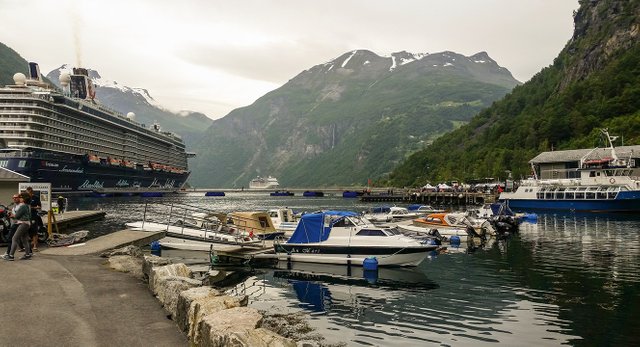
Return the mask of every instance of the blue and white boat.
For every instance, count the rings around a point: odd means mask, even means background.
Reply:
[[[640,172],[640,146],[628,146],[614,147],[613,143],[618,137],[609,135],[607,129],[601,129],[609,147],[601,148],[547,152],[542,153],[530,161],[532,167],[533,177],[523,181],[515,191],[501,193],[499,199],[507,204],[513,211],[522,211],[536,209],[605,212],[635,212],[640,211]]]
[[[325,212],[307,214],[303,215],[293,235],[284,243],[275,242],[274,247],[277,258],[283,261],[335,264],[363,265],[365,259],[375,257],[379,266],[417,266],[426,258],[429,253],[438,247],[403,235],[394,229],[375,226],[354,212],[338,211],[323,211]]]

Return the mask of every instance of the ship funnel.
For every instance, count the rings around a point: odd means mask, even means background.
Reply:
[[[42,79],[38,64],[34,62],[29,62],[29,69],[30,79],[38,81],[42,81]]]
[[[95,89],[91,81],[88,76],[88,70],[84,68],[73,68],[73,73],[70,77],[70,90],[71,96],[76,98],[93,100],[95,97]]]

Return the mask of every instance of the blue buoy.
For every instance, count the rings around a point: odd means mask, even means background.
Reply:
[[[364,270],[363,273],[363,278],[370,284],[374,284],[377,282],[378,278],[378,273],[377,269],[375,270]]]
[[[150,244],[151,252],[152,255],[161,256],[161,246],[160,242],[156,240],[157,241],[154,241]]]
[[[378,262],[376,257],[368,257],[364,259],[363,264],[363,269],[366,270],[374,270],[374,271],[378,269]]]
[[[461,241],[459,236],[453,235],[455,236],[451,236],[449,241],[452,246],[459,246],[461,242]]]

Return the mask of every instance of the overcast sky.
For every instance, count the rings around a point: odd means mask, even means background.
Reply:
[[[483,50],[502,66],[510,70],[516,79],[525,82],[542,68],[549,65],[571,37],[573,30],[572,12],[578,8],[578,0],[260,0],[0,0],[0,41],[17,51],[27,60],[39,62],[43,75],[65,63],[96,69],[105,78],[132,87],[146,88],[157,101],[171,110],[192,110],[202,112],[215,119],[223,116],[235,108],[248,105],[267,92],[277,88],[302,71],[335,58],[353,49],[367,49],[381,55],[405,50],[414,53],[433,53],[448,50],[469,56]]]

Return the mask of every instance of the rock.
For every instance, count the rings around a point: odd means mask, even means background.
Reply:
[[[151,269],[154,267],[167,265],[172,263],[171,259],[156,256],[154,255],[145,255],[143,261],[143,265],[142,270],[145,278],[148,280],[150,276]]]
[[[143,278],[142,266],[143,262],[142,258],[129,256],[130,255],[117,255],[109,257],[108,262],[109,266],[113,269],[120,272],[130,273],[136,277]]]
[[[257,329],[260,325],[262,320],[262,316],[255,308],[241,307],[236,307],[224,311],[224,314],[211,314],[203,317],[197,325],[196,329],[197,331],[191,343],[198,346],[214,346],[218,347],[227,346],[250,346],[245,342],[249,337],[250,331]]]
[[[189,289],[181,293],[178,299],[177,308],[177,312],[175,318],[176,323],[181,330],[187,332],[190,337],[191,334],[191,330],[194,325],[194,320],[200,309],[199,305],[197,301],[204,300],[222,295],[219,291],[210,287],[203,286]]]
[[[118,255],[124,255],[141,258],[143,257],[143,253],[140,247],[138,247],[133,245],[129,245],[124,247],[117,249],[105,252],[104,252],[99,256],[104,257],[110,257]]]
[[[172,264],[161,266],[150,267],[148,275],[149,281],[149,286],[151,290],[154,294],[157,294],[155,288],[159,278],[167,276],[174,276],[192,278],[192,272],[185,264],[179,263],[177,264]],[[156,260],[145,258],[145,265],[147,262],[151,263]],[[163,262],[165,258],[159,258],[158,261]]]
[[[178,299],[183,291],[200,286],[201,282],[198,280],[192,279],[187,277],[167,275],[167,276],[156,277],[157,281],[155,283],[155,292],[158,299],[163,305],[166,310],[171,314],[171,317],[177,317],[177,307]]]

